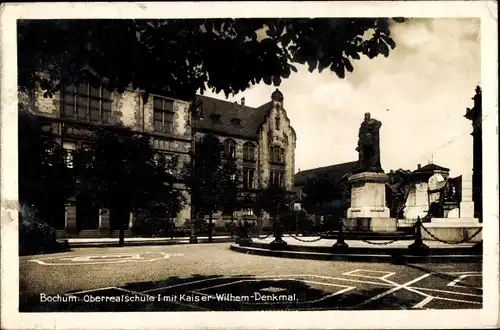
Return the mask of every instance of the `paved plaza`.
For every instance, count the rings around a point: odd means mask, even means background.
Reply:
[[[59,254],[20,257],[20,312],[60,311],[153,311],[258,310],[326,310],[331,309],[354,310],[477,308],[482,306],[482,280],[480,264],[449,264],[401,265],[370,263],[358,263],[287,259],[243,254],[230,251],[227,243],[210,244],[105,248],[82,248]]]

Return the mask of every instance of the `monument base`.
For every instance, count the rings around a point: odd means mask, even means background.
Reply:
[[[364,207],[352,207],[347,210],[347,218],[390,218],[390,212],[389,208],[385,207],[384,207],[362,206]]]
[[[350,218],[344,219],[344,225],[346,230],[353,231],[381,232],[395,232],[398,230],[398,226],[397,219],[393,218],[373,218]]]
[[[482,225],[477,218],[432,218],[431,222],[423,224],[426,230],[422,230],[422,238],[426,240],[434,240],[438,239],[449,242],[461,242],[476,243],[482,241],[482,232],[477,233],[482,227]]]
[[[397,220],[390,217],[390,211],[386,204],[386,189],[385,185],[388,180],[388,176],[384,173],[366,172],[362,172],[350,176],[348,180],[351,185],[351,206],[347,211],[347,218],[344,222],[346,229],[356,231],[389,232],[397,232]]]

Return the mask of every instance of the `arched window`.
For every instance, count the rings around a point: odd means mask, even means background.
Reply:
[[[243,160],[248,161],[255,161],[255,148],[254,144],[250,142],[246,142],[243,146]]]
[[[226,157],[230,159],[235,159],[236,157],[236,143],[234,140],[230,139],[226,139],[224,142],[224,152]]]

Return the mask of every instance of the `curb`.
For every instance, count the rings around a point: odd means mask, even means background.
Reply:
[[[282,250],[272,250],[265,248],[246,246],[240,246],[235,244],[231,244],[230,249],[236,252],[248,254],[265,256],[286,258],[315,260],[334,261],[365,262],[380,262],[400,264],[409,263],[474,263],[482,261],[482,255],[466,254],[445,255],[441,254],[432,254],[427,256],[423,256],[404,254],[392,254],[346,253],[333,253],[304,251]]]
[[[123,246],[152,246],[173,245],[190,244],[189,239],[183,240],[177,240],[173,240],[153,241],[125,241]],[[98,247],[120,247],[117,240],[113,242],[76,242],[70,243],[60,239],[60,243],[70,248],[75,248]],[[211,243],[208,242],[208,239],[198,239],[198,244],[203,244],[226,243],[233,243],[235,239],[225,238],[223,239],[213,239]]]

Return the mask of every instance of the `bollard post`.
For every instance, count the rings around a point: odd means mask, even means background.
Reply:
[[[235,241],[241,246],[245,246],[249,244],[249,243],[253,241],[249,235],[249,227],[248,222],[245,221],[242,226],[241,223],[239,227],[240,229],[239,238]]]
[[[339,224],[339,229],[336,243],[332,246],[335,250],[343,250],[348,248],[348,244],[346,242],[345,244],[343,233],[343,219],[340,219]]]
[[[274,237],[275,239],[270,243],[270,247],[274,249],[280,249],[287,245],[287,242],[282,239],[282,230],[281,225],[280,218],[279,214],[277,214],[274,225]]]
[[[415,229],[415,241],[410,245],[408,247],[411,251],[417,255],[428,255],[430,251],[430,249],[427,245],[423,243],[422,239],[421,226],[422,225],[420,217],[418,217],[414,227]]]

